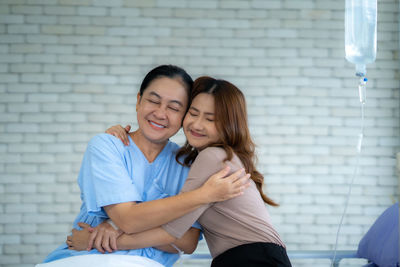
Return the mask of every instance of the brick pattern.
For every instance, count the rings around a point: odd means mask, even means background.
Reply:
[[[32,266],[63,241],[80,206],[79,191],[76,180],[83,152],[90,137],[117,123],[135,125],[135,93],[145,73],[157,64],[170,63],[184,67],[194,78],[205,74],[231,81],[242,89],[247,99],[251,132],[258,146],[259,168],[266,176],[266,191],[281,204],[281,208],[270,208],[272,219],[289,249],[332,249],[355,163],[355,148],[360,125],[360,112],[354,66],[344,60],[344,4],[326,0],[289,1],[285,0],[212,1],[180,0],[57,0],[0,0],[0,266]],[[374,220],[396,198],[395,152],[400,150],[399,125],[399,47],[398,0],[378,0],[378,50],[376,62],[367,66],[369,80],[365,113],[365,139],[359,174],[353,187],[350,204],[339,241],[339,249],[355,249],[360,239]],[[179,266],[207,266],[207,263],[183,262]],[[295,266],[311,266],[308,261],[297,261]],[[184,137],[181,133],[173,139],[182,144]],[[312,266],[326,266],[326,262],[315,261]],[[203,241],[198,250],[207,250]]]

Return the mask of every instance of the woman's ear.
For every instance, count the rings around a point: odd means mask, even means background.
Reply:
[[[136,109],[136,113],[138,110],[138,106],[140,103],[141,100],[140,91],[137,95]]]

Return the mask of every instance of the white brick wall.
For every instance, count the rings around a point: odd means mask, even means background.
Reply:
[[[206,74],[231,81],[238,85],[247,97],[251,131],[258,146],[259,168],[265,175],[267,192],[282,205],[279,209],[269,208],[273,221],[289,249],[333,249],[337,229],[355,162],[355,149],[360,122],[360,112],[354,66],[344,60],[344,2],[321,1],[259,0],[238,1],[154,0],[78,0],[47,1],[43,0],[0,0],[0,266],[33,266],[63,241],[79,208],[79,190],[75,182],[87,141],[94,135],[117,123],[135,125],[135,94],[145,73],[157,64],[170,63],[184,67],[194,78]],[[339,241],[339,249],[356,249],[359,240],[379,214],[390,205],[395,196],[398,181],[395,175],[395,152],[400,150],[399,125],[399,47],[398,0],[379,0],[378,5],[378,50],[376,62],[367,66],[369,80],[365,116],[365,137],[359,177],[355,181],[348,211]],[[327,266],[327,261],[294,261],[294,266]],[[178,266],[208,266],[208,261],[179,262]],[[340,266],[360,266],[360,261],[348,260]],[[174,139],[182,143],[184,139],[181,133]],[[207,251],[203,241],[198,250]]]

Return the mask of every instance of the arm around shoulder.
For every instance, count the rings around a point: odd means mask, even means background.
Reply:
[[[186,192],[200,187],[213,175],[222,170],[225,166],[223,161],[225,153],[221,148],[214,147],[210,147],[201,151],[193,163],[190,169],[188,176],[182,189],[182,192]]]

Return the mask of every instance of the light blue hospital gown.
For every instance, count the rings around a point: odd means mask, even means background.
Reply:
[[[107,134],[100,134],[91,139],[86,150],[78,178],[78,182],[80,187],[82,204],[80,212],[74,222],[74,228],[79,229],[77,222],[84,222],[91,225],[96,226],[108,218],[102,206],[132,201],[143,202],[167,197],[178,194],[187,176],[189,169],[178,164],[175,159],[175,151],[179,148],[177,144],[169,142],[153,162],[149,163],[141,151],[130,138],[130,146],[125,146],[119,139]],[[171,266],[178,259],[178,255],[164,252],[154,248],[142,248],[144,249],[128,250],[113,252],[118,254],[133,255],[148,257],[166,266]],[[67,245],[63,244],[47,256],[44,262],[48,262],[63,258],[79,255],[100,253],[95,249],[89,251],[79,251],[69,250]],[[194,226],[200,228],[199,224]]]

